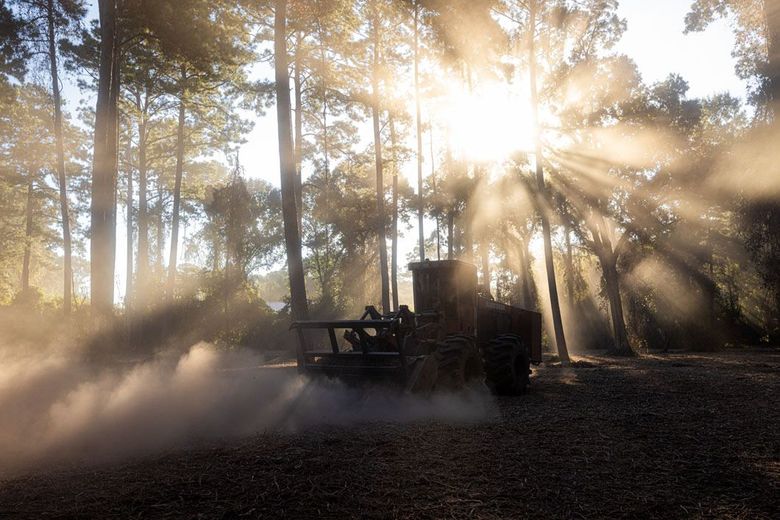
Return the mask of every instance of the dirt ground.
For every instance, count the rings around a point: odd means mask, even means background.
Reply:
[[[321,427],[298,434],[269,433],[117,464],[61,470],[0,481],[0,518],[310,518],[314,517],[407,518],[778,518],[780,511],[780,350],[695,355],[673,354],[626,360],[589,356],[572,368],[550,365],[537,368],[529,395],[498,399],[498,418],[487,422],[451,424],[428,421],[403,424],[374,423],[335,427]]]

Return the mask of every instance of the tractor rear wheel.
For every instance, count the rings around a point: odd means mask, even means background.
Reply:
[[[511,334],[505,334],[496,337],[490,341],[484,352],[484,362],[487,382],[493,393],[500,395],[516,395],[524,393],[529,383],[530,365],[530,354],[519,336]]]
[[[482,360],[473,337],[462,335],[448,336],[444,341],[438,343],[435,354],[438,364],[438,374],[436,384],[436,389],[453,390],[458,390],[469,384],[483,380],[484,374]]]

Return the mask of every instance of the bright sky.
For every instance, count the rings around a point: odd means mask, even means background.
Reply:
[[[690,86],[689,97],[700,97],[726,91],[744,98],[745,84],[734,75],[734,60],[731,54],[735,38],[726,22],[717,22],[701,33],[683,34],[685,15],[691,6],[692,0],[622,0],[618,11],[628,24],[628,28],[617,49],[635,60],[645,81],[652,82],[662,80],[671,73],[678,73],[688,81]],[[264,117],[257,118],[254,130],[247,137],[247,142],[241,149],[241,160],[248,176],[261,178],[279,186],[279,172],[275,109],[271,108]],[[125,251],[124,224],[119,221],[117,243],[117,298],[121,299],[124,288],[125,264]],[[405,238],[401,240],[399,259],[404,263],[407,255],[415,247],[416,227],[405,230]],[[80,95],[71,82],[65,92],[71,111],[77,106]],[[404,171],[414,186],[416,171],[414,160],[405,165]],[[425,175],[431,170],[426,158]],[[118,212],[124,218],[124,207]],[[427,231],[433,228],[429,221]],[[427,147],[427,135],[424,142]]]
[[[684,18],[693,0],[621,0],[619,10],[620,15],[627,20],[628,28],[618,46],[618,50],[634,59],[645,80],[651,82],[662,80],[671,73],[678,73],[688,81],[690,86],[689,97],[702,97],[729,90],[735,96],[744,97],[746,84],[734,75],[735,60],[731,55],[734,43],[734,36],[726,21],[715,22],[705,32],[684,34]]]

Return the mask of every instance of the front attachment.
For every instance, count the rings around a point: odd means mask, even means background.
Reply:
[[[364,382],[383,383],[405,387],[409,379],[410,372],[404,352],[404,343],[413,327],[414,317],[405,306],[399,312],[385,316],[378,313],[373,307],[369,305],[360,320],[312,321],[295,321],[290,328],[297,329],[299,342],[297,358],[299,371],[312,377],[323,376],[340,379],[352,384],[360,384]],[[326,331],[329,348],[323,348],[319,345]]]

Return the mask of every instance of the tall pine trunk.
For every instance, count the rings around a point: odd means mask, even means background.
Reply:
[[[780,0],[764,0],[763,6],[767,29],[768,55],[765,75],[767,80],[770,119],[776,141],[780,132]],[[774,310],[769,312],[770,316],[767,323],[771,340],[780,337],[780,284],[775,276],[775,282],[770,285],[768,297],[773,298]],[[780,202],[775,198],[774,202],[767,209],[768,221],[772,227],[771,235],[777,236],[780,219]],[[778,254],[776,246],[767,245],[772,252],[771,257],[777,258]]]
[[[158,176],[157,183],[157,189],[158,205],[156,233],[155,271],[156,283],[160,283],[163,279],[164,275],[164,264],[163,260],[164,250],[165,231],[164,212],[164,193],[165,189],[163,185],[163,179]]]
[[[430,141],[431,173],[432,199],[438,209],[438,195],[435,171],[435,160],[433,140],[433,130],[432,121],[428,121],[431,126],[429,133]],[[440,212],[436,211],[435,217],[436,223],[436,236],[437,260],[441,260],[441,245]]]
[[[63,128],[56,48],[55,17],[54,0],[47,0],[48,41],[49,60],[54,108],[54,127],[56,154],[56,168],[59,187],[59,198],[63,240],[63,310],[66,316],[70,314],[72,306],[72,243],[70,227],[69,210],[67,191],[67,180],[65,168]]]
[[[379,250],[382,310],[386,313],[390,311],[389,282],[387,247],[385,232],[386,217],[385,210],[383,168],[380,122],[381,112],[380,108],[379,77],[379,48],[380,44],[379,17],[376,11],[375,3],[371,26],[373,35],[371,93],[372,105],[371,109],[372,115],[376,176],[377,229]]]
[[[137,304],[145,305],[145,296],[148,289],[149,279],[149,215],[147,190],[148,186],[146,150],[146,116],[143,111],[138,122],[139,148],[138,170],[139,174],[138,184],[139,193],[137,222],[138,230],[138,244],[137,267],[136,286],[135,295]]]
[[[26,199],[25,216],[26,223],[25,228],[25,245],[23,259],[21,278],[21,293],[26,294],[30,287],[30,269],[32,242],[33,220],[33,197],[34,183],[31,173],[28,182]]]
[[[470,263],[475,262],[474,255],[474,243],[472,231],[473,214],[472,210],[471,197],[470,194],[465,205],[461,220],[461,236],[461,246],[460,255],[463,260]]]
[[[530,310],[537,310],[535,295],[531,270],[531,263],[529,247],[529,240],[521,238],[519,253],[521,271],[520,276],[522,299],[524,308]]]
[[[134,242],[133,205],[133,178],[132,169],[128,167],[127,178],[126,205],[126,266],[125,305],[125,313],[129,316],[131,307],[133,292],[133,246]]]
[[[323,215],[325,235],[324,238],[325,254],[324,254],[326,269],[328,273],[321,281],[322,295],[322,301],[332,305],[334,301],[333,279],[330,275],[331,261],[331,252],[330,235],[332,222],[331,201],[330,154],[330,144],[328,128],[328,99],[327,90],[324,88],[323,97],[321,118],[322,124],[322,142],[323,164],[324,186],[324,217]],[[321,65],[323,73],[326,69],[327,63],[324,46],[321,42],[320,47]]]
[[[780,0],[764,0],[763,4],[764,14],[767,30],[767,47],[768,53],[767,65],[765,71],[767,82],[767,95],[773,109],[774,124],[777,125],[777,121],[780,116],[778,107],[780,107]]]
[[[295,102],[294,121],[294,156],[296,176],[295,177],[295,197],[299,231],[302,231],[303,196],[302,191],[302,136],[303,132],[302,113],[302,89],[301,66],[299,53],[300,53],[301,38],[299,31],[296,34],[296,48],[293,69],[293,85]]]
[[[414,79],[416,122],[417,156],[418,206],[418,222],[420,258],[421,261],[425,259],[424,211],[423,177],[422,132],[419,79],[419,0],[414,0]]]
[[[276,102],[282,200],[282,209],[291,299],[292,319],[297,320],[305,320],[308,316],[308,310],[302,254],[295,197],[296,173],[292,137],[290,87],[286,43],[286,0],[276,0],[274,23],[274,55]]]
[[[454,210],[449,209],[447,213],[447,236],[448,248],[447,259],[450,260],[454,259]]]
[[[567,298],[570,310],[573,310],[575,303],[575,291],[574,287],[575,277],[573,257],[573,249],[571,241],[571,231],[570,227],[567,223],[564,230],[565,236],[565,245],[566,249],[565,256],[566,282]]]
[[[536,0],[532,0],[530,4],[529,34],[528,39],[529,67],[529,75],[532,116],[535,138],[535,154],[538,208],[542,225],[546,271],[556,344],[559,357],[563,364],[569,364],[569,356],[564,333],[555,273],[549,216],[547,215],[546,192],[543,169],[543,160],[540,130],[536,69],[535,42],[535,31],[537,8]]]
[[[392,228],[391,251],[391,273],[392,303],[394,312],[399,309],[398,280],[398,179],[398,169],[395,127],[392,117],[389,120],[391,141],[393,170],[392,171]],[[420,258],[424,258],[423,254]]]
[[[173,298],[175,293],[175,281],[177,270],[178,244],[179,238],[180,210],[185,141],[185,101],[186,89],[182,87],[178,113],[177,139],[176,158],[175,181],[174,185],[170,251],[167,284],[167,291],[168,297]],[[183,83],[186,78],[186,73],[182,68],[181,75],[181,79]]]
[[[100,36],[100,59],[94,135],[94,146],[91,194],[90,287],[91,305],[97,314],[107,315],[113,310],[116,225],[117,122],[118,72],[118,57],[116,37],[116,0],[99,0]]]
[[[482,275],[482,284],[486,292],[490,293],[491,278],[489,258],[489,244],[486,238],[479,239],[479,247]]]

